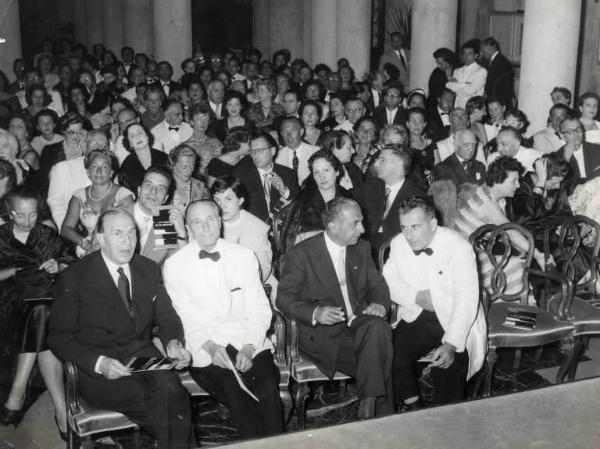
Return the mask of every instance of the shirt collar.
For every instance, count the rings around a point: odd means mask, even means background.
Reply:
[[[341,246],[334,242],[328,235],[326,231],[323,231],[323,233],[327,249],[332,254],[339,254],[340,250],[345,250],[346,248],[345,246]]]
[[[274,165],[273,162],[268,170],[262,169],[257,167],[257,171],[258,170],[261,177],[266,174],[272,173],[274,168]]]
[[[117,270],[122,267],[124,269],[125,273],[129,277],[130,272],[129,263],[121,265],[115,263],[108,258],[101,250],[101,254],[104,261],[111,275],[114,273],[117,273]]]

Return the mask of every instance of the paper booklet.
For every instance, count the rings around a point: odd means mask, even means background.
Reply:
[[[227,358],[228,365],[234,374],[235,377],[241,389],[246,392],[249,396],[257,402],[260,402],[258,398],[250,391],[243,381],[238,371],[235,367],[231,359],[232,358]]]
[[[177,234],[174,224],[170,221],[169,216],[170,210],[175,206],[170,205],[158,206],[153,208],[153,235],[156,249],[170,249],[178,247]]]
[[[174,367],[175,363],[172,359],[165,357],[133,357],[126,366],[132,372],[154,371],[165,370],[169,370]]]

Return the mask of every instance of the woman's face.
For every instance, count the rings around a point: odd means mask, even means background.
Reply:
[[[192,175],[194,169],[195,161],[195,157],[188,155],[184,155],[179,157],[177,161],[173,167],[173,172],[174,176],[182,181],[187,182],[189,181]]]
[[[231,188],[229,188],[222,192],[214,194],[214,199],[217,204],[221,210],[222,220],[226,222],[229,221],[234,220],[238,217],[244,200],[238,197]]]
[[[22,141],[27,139],[27,129],[24,121],[20,118],[15,117],[10,120],[9,125],[9,131],[18,139],[16,140]]]
[[[407,105],[409,109],[415,107],[417,107],[425,109],[426,108],[425,99],[420,95],[416,94],[412,96],[411,95],[410,101]]]
[[[375,140],[376,132],[376,127],[372,122],[368,121],[363,121],[356,131],[356,134],[358,138],[359,143],[364,144],[371,144]]]
[[[339,148],[333,148],[333,153],[336,158],[343,164],[350,162],[353,154],[353,151],[351,139],[348,137],[343,137],[343,145]]]
[[[471,123],[480,122],[483,118],[485,116],[485,112],[484,108],[475,108],[471,113],[470,117],[470,121]]]
[[[349,68],[344,66],[339,70],[339,74],[340,80],[343,84],[348,84],[351,82],[352,76],[351,72]]]
[[[319,189],[323,191],[329,190],[335,187],[337,178],[339,174],[334,168],[330,162],[323,158],[319,158],[313,161],[312,168],[312,175]]]
[[[580,112],[582,113],[582,117],[589,119],[594,119],[598,112],[598,101],[594,98],[586,98],[583,103],[580,107]]]
[[[70,96],[71,100],[75,105],[79,106],[84,104],[85,102],[85,97],[83,93],[80,89],[72,89],[71,92]]]
[[[259,85],[258,88],[257,94],[260,100],[263,101],[270,101],[272,97],[271,91],[269,89],[266,85]]]
[[[282,97],[284,95],[283,94],[289,90],[289,83],[288,79],[284,76],[278,76],[276,79],[276,84],[278,92]]]
[[[306,98],[309,100],[315,101],[319,101],[320,91],[319,93],[319,88],[316,84],[312,84],[307,87],[306,92]]]
[[[200,84],[198,83],[193,83],[189,85],[188,92],[188,96],[191,102],[195,104],[196,103],[198,103],[202,101],[204,97],[204,93],[202,88]]]
[[[304,107],[301,119],[304,125],[308,127],[313,127],[317,125],[319,120],[318,111],[313,105],[309,105]]]
[[[242,106],[238,98],[230,98],[226,105],[226,109],[230,117],[237,118],[240,114]]]
[[[499,193],[499,198],[510,198],[514,197],[516,190],[520,187],[519,178],[519,173],[516,171],[508,171],[506,179],[501,183],[495,185]]]
[[[11,215],[16,230],[28,233],[36,224],[38,216],[38,210],[37,212],[38,205],[36,200],[30,199],[23,199],[19,198],[14,200]]]
[[[502,120],[504,115],[505,107],[499,103],[497,102],[490,102],[492,103],[488,103],[487,107],[488,109],[488,113],[493,122],[497,122]]]
[[[330,101],[330,109],[334,116],[338,116],[344,112],[344,105],[340,99],[335,98]]]
[[[426,124],[425,120],[422,114],[418,113],[411,113],[408,118],[407,125],[408,129],[411,135],[418,136],[422,135],[425,128]]]
[[[40,89],[36,89],[31,92],[31,106],[34,108],[39,109],[44,107],[45,97],[45,92]]]
[[[205,133],[208,128],[210,120],[210,118],[208,114],[200,113],[198,113],[194,115],[193,120],[193,128],[195,132],[201,133]]]
[[[149,139],[143,127],[139,125],[131,125],[127,131],[128,135],[128,139],[131,147],[134,151],[144,149],[149,145]]]
[[[512,115],[507,115],[503,121],[503,126],[508,126],[513,127],[519,130],[521,130],[523,126],[523,123],[516,117]]]
[[[75,123],[70,125],[69,125],[65,132],[65,139],[66,143],[72,146],[78,146],[81,141],[83,133],[82,124],[80,123]]]
[[[110,182],[112,178],[113,172],[110,161],[107,157],[100,155],[96,155],[91,160],[87,170],[89,177],[93,185],[104,185]]]

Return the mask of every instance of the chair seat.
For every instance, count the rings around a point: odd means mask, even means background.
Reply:
[[[328,377],[311,361],[300,357],[299,360],[293,362],[291,368],[291,377],[297,382],[319,381],[336,380],[341,380],[350,379],[350,377],[340,372],[335,373],[332,379]]]
[[[89,406],[84,400],[80,398],[80,412],[72,416],[68,413],[69,424],[81,438],[99,432],[109,432],[136,427],[138,426],[124,415],[118,412],[99,409],[94,408]]]
[[[523,305],[507,302],[492,304],[488,316],[488,337],[489,345],[493,347],[523,347],[540,346],[554,342],[568,336],[574,330],[573,325],[569,322],[563,322],[555,320],[552,314],[536,307]],[[537,313],[536,325],[534,329],[528,330],[504,326],[503,324],[509,307],[516,307],[520,309],[533,311]]]
[[[600,334],[600,301],[595,303],[589,302],[577,298],[576,297],[571,305],[570,312],[573,317],[570,321],[573,325],[575,329],[574,334],[576,336],[581,335]]]

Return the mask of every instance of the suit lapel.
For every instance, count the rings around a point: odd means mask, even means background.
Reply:
[[[97,251],[97,254],[99,267],[98,271],[91,276],[92,282],[96,282],[98,286],[96,290],[103,293],[103,295],[112,303],[108,306],[115,307],[120,307],[123,312],[119,314],[115,314],[115,317],[124,317],[129,322],[131,323],[127,309],[120,294],[116,284],[111,275],[106,264],[103,259],[100,251]]]
[[[360,256],[357,251],[355,246],[349,246],[346,250],[346,274],[348,294],[351,305],[355,314],[357,311],[357,284],[356,286],[358,272],[360,261]]]
[[[343,297],[336,272],[330,255],[327,249],[323,233],[318,238],[318,243],[315,247],[314,255],[315,257],[315,272],[327,292],[337,305],[344,307],[344,302]]]

